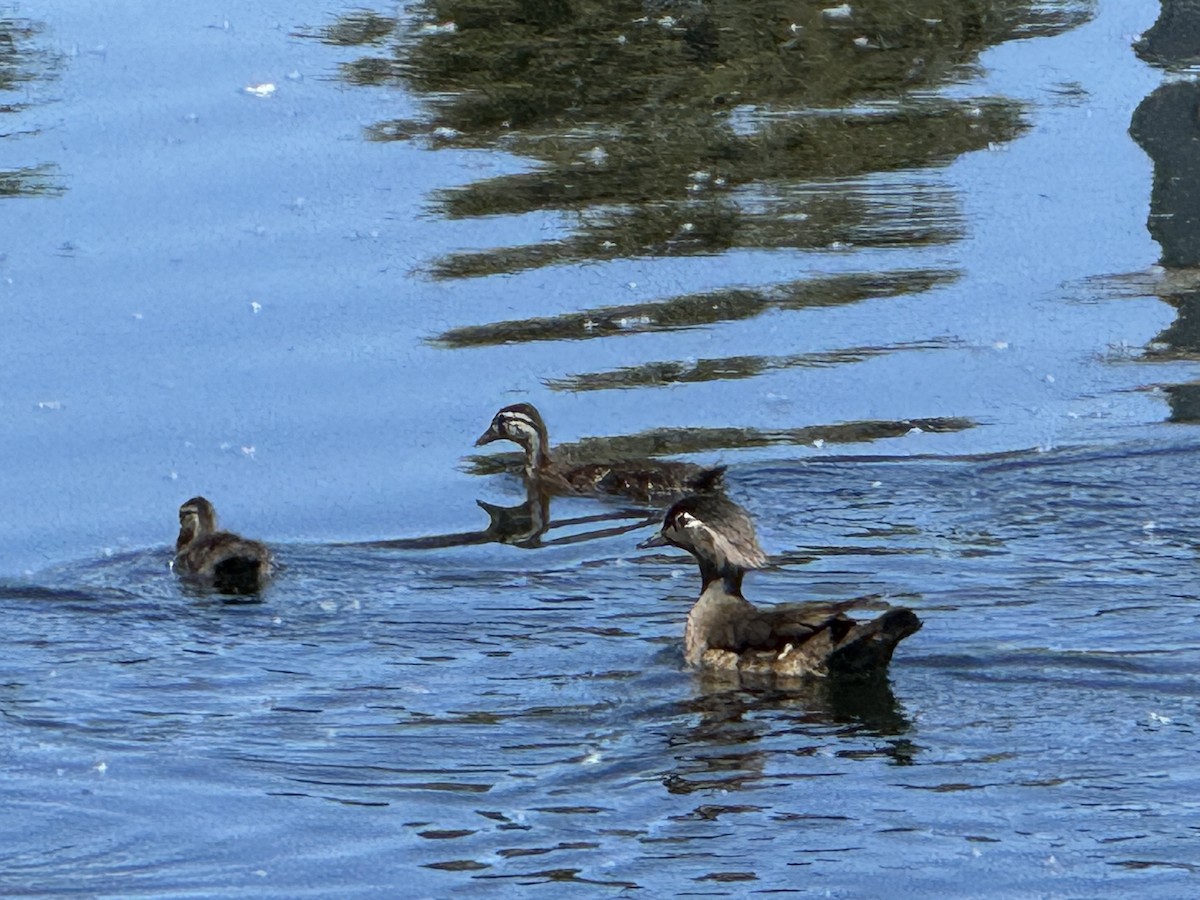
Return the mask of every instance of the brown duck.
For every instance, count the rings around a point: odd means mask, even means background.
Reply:
[[[764,567],[766,560],[746,510],[721,495],[696,495],[679,500],[666,514],[660,534],[638,545],[644,548],[670,544],[690,552],[698,562],[703,584],[700,597],[689,613],[685,633],[685,659],[690,666],[757,676],[799,677],[837,675],[873,675],[885,672],[897,643],[922,628],[919,618],[910,610],[896,607],[869,621],[856,621],[845,614],[857,602],[784,604],[759,609],[742,596],[741,587],[745,569]]]
[[[223,593],[240,595],[258,592],[264,587],[270,576],[273,562],[271,553],[264,544],[224,531],[218,531],[215,509],[205,497],[195,497],[182,504],[179,510],[180,527],[173,566],[174,571],[188,582]]]
[[[620,495],[643,501],[688,493],[721,490],[725,467],[707,468],[688,462],[631,459],[602,463],[564,464],[554,459],[550,452],[547,428],[538,410],[527,402],[503,407],[496,413],[488,429],[478,439],[475,445],[480,446],[499,440],[509,440],[521,446],[525,453],[525,474],[527,480],[554,494],[595,495]]]

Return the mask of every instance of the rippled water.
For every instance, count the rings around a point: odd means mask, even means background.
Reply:
[[[0,612],[7,626],[0,664],[0,894],[374,896],[812,893],[839,896],[1191,896],[1197,875],[1197,484],[1194,193],[1195,85],[1163,70],[1190,71],[1190,7],[1169,2],[1157,27],[1153,3],[911,3],[702,5],[422,3],[371,11],[307,0],[234,11],[208,5],[46,3],[0,13],[0,204],[7,226],[0,264]],[[887,685],[816,684],[791,692],[736,691],[683,670],[679,643],[698,580],[690,559],[633,549],[659,511],[638,505],[523,497],[510,457],[468,455],[496,408],[520,398],[543,408],[555,444],[575,458],[667,454],[726,464],[731,494],[753,512],[772,565],[746,581],[754,601],[873,596],[917,609],[926,626],[898,648]],[[178,503],[206,493],[230,526],[275,547],[282,571],[259,602],[233,603],[183,590],[167,571]]]
[[[182,593],[164,574],[168,555],[155,551],[62,568],[2,594],[6,635],[4,877],[6,891],[319,894],[336,883],[359,893],[438,895],[563,882],[664,892],[796,890],[891,896],[900,877],[909,891],[1069,895],[1135,890],[1168,897],[1189,892],[1196,864],[1196,696],[1200,646],[1194,634],[1198,495],[1188,473],[1200,445],[1185,443],[1159,449],[1025,454],[997,460],[834,459],[795,466],[749,465],[733,476],[735,494],[759,515],[774,567],[751,577],[747,593],[759,600],[877,593],[920,609],[927,626],[898,649],[889,688],[821,685],[787,695],[735,692],[680,670],[679,635],[698,580],[689,561],[636,553],[624,536],[524,553],[514,548],[423,551],[294,545],[278,549],[287,569],[259,604],[228,605]]]

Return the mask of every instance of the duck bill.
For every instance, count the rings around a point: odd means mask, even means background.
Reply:
[[[649,549],[658,547],[669,546],[668,541],[659,533],[641,542],[637,545],[637,549]]]
[[[499,439],[500,435],[496,433],[493,429],[489,428],[476,441],[474,446],[479,447],[495,441]]]

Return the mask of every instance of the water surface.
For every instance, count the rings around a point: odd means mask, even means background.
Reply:
[[[1188,48],[1173,39],[1189,10],[1144,3],[709,4],[679,8],[623,3],[482,5],[447,1],[369,10],[310,1],[245,10],[45,2],[0,15],[0,199],[7,225],[0,267],[0,507],[0,602],[8,627],[0,684],[4,759],[0,878],[5,895],[391,896],[481,893],[894,895],[1185,896],[1195,892],[1196,491],[1195,166],[1178,147],[1191,141]],[[500,405],[537,402],[556,442],[576,457],[658,453],[729,465],[730,493],[753,512],[773,565],[746,582],[755,601],[872,596],[918,609],[926,627],[899,647],[887,684],[741,692],[684,671],[678,644],[698,580],[688,559],[634,550],[656,509],[580,499],[529,502],[504,455],[472,456],[471,443]],[[283,570],[259,603],[230,604],[182,590],[167,571],[178,503],[205,493],[230,526],[275,545]]]

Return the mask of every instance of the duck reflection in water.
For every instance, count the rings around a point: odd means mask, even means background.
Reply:
[[[858,759],[884,759],[896,765],[910,765],[919,749],[905,736],[911,727],[886,678],[858,679],[806,679],[789,686],[787,690],[746,690],[730,687],[728,681],[702,676],[697,683],[698,695],[681,704],[667,738],[677,765],[661,779],[668,791],[677,794],[735,790],[760,786],[764,778],[780,784],[795,757],[824,756]],[[727,807],[703,807],[696,811],[701,817],[714,817]]]
[[[678,497],[683,494],[721,490],[725,467],[707,468],[687,462],[646,459],[625,459],[600,462],[574,462],[552,458],[546,424],[537,409],[529,403],[519,403],[502,408],[497,412],[488,428],[475,442],[477,447],[501,440],[513,441],[524,450],[524,473],[526,481],[556,495],[615,495],[645,502],[660,498]]]
[[[645,510],[616,510],[593,515],[552,520],[550,516],[551,493],[537,482],[527,482],[525,502],[512,506],[501,506],[482,500],[475,501],[489,517],[488,525],[482,530],[419,537],[357,543],[352,546],[405,550],[421,550],[495,543],[502,543],[525,549],[571,544],[623,534],[642,528],[656,520],[656,515],[647,516]],[[558,536],[547,539],[546,534],[552,531],[565,532]],[[585,528],[606,523],[605,527]]]

